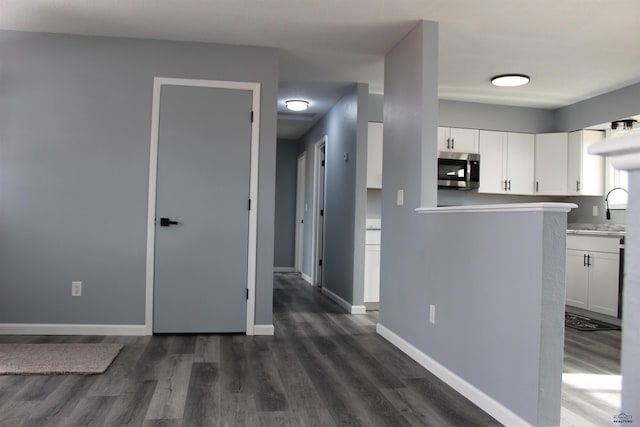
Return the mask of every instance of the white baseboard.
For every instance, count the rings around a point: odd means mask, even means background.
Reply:
[[[137,336],[152,335],[152,331],[144,325],[93,325],[71,324],[0,324],[0,335],[120,335]]]
[[[271,336],[273,336],[275,331],[274,325],[254,325],[254,335]]]
[[[366,314],[366,309],[364,305],[352,305],[342,298],[336,294],[324,287],[322,289],[322,293],[327,296],[351,314]]]
[[[273,267],[274,274],[275,273],[291,273],[295,272],[295,268],[293,267]]]
[[[312,278],[304,273],[301,272],[301,275],[302,279],[306,281],[309,285],[313,285],[313,281]]]
[[[495,400],[445,367],[387,328],[378,323],[376,329],[377,333],[386,339],[425,368],[497,420],[504,425],[509,426],[530,426],[530,424],[521,418],[506,407]]]

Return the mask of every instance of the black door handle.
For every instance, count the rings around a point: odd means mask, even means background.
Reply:
[[[163,227],[167,227],[171,225],[176,225],[179,223],[176,221],[171,221],[170,218],[160,218],[160,226]]]

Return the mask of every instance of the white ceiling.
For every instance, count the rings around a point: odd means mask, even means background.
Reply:
[[[369,82],[371,92],[383,92],[383,57],[421,18],[440,22],[439,97],[445,99],[547,108],[557,108],[640,81],[640,0],[250,0],[0,0],[0,28],[4,29],[209,42],[281,47],[280,80],[287,84],[317,82]],[[493,88],[489,83],[490,77],[509,72],[529,74],[533,80],[529,85],[516,89]]]

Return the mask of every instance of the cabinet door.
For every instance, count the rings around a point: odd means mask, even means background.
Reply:
[[[533,134],[512,133],[508,133],[507,156],[506,166],[507,172],[506,174],[508,183],[507,188],[509,193],[514,194],[521,194],[525,195],[533,193],[534,163],[535,138]]]
[[[367,244],[365,247],[365,287],[364,302],[379,302],[380,272],[380,245]]]
[[[567,188],[567,165],[568,133],[551,133],[549,134],[537,134],[535,140],[535,193],[543,195],[562,195],[566,194]]]
[[[477,192],[484,193],[505,193],[505,177],[506,166],[507,134],[505,132],[489,131],[479,131],[480,171],[480,186]]]
[[[590,260],[589,295],[588,293],[589,310],[614,317],[618,317],[618,291],[619,283],[618,279],[619,265],[619,254],[608,253],[590,252]]]
[[[588,150],[590,146],[604,138],[604,131],[584,130],[582,132],[582,178],[580,194],[591,196],[604,196],[604,180],[605,161],[604,157],[590,154]]]
[[[367,165],[367,188],[371,188],[382,189],[382,169],[383,161],[382,157],[383,147],[382,137],[383,133],[383,127],[382,123],[373,122],[369,122],[368,127]]]
[[[589,270],[585,265],[584,257],[587,253],[583,251],[568,249],[566,255],[566,305],[577,307],[584,309],[588,309]]]
[[[582,155],[583,151],[582,146],[582,132],[579,131],[569,133],[568,142],[568,155],[567,178],[567,194],[572,195],[577,195],[581,194],[582,174]]]
[[[451,147],[451,151],[465,153],[478,153],[478,145],[479,131],[476,129],[472,129],[450,128]]]
[[[567,194],[572,195],[581,195],[600,196],[604,195],[604,157],[593,155],[588,152],[590,146],[604,137],[604,133],[600,131],[586,130],[570,132],[568,141]]]
[[[450,128],[446,127],[437,127],[437,150],[445,152],[446,151],[450,151],[451,142],[450,139]]]

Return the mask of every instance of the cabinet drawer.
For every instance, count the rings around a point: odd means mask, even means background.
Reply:
[[[379,230],[366,230],[365,243],[367,245],[380,245],[381,239],[381,231]]]
[[[573,235],[567,235],[567,249],[576,249],[580,250],[598,252],[619,253],[620,237],[603,237],[595,236]]]

